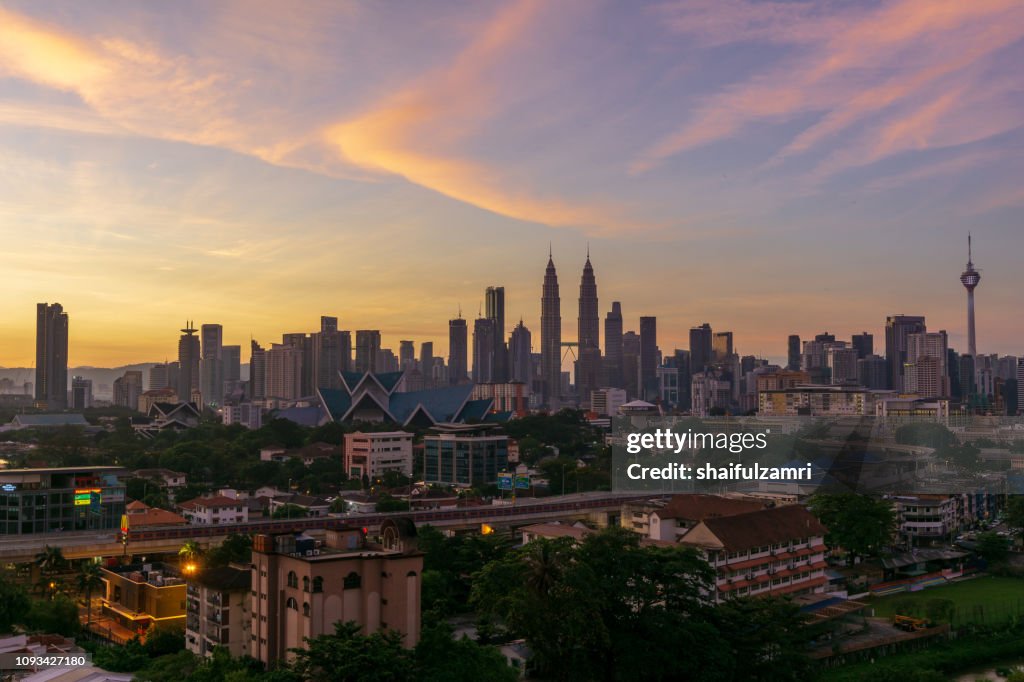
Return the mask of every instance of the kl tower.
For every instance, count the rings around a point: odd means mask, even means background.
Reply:
[[[976,344],[975,319],[974,302],[974,290],[980,282],[981,277],[979,272],[975,269],[972,261],[971,246],[971,234],[968,235],[969,258],[965,271],[960,275],[960,281],[967,290],[967,314],[968,336],[968,353],[973,357],[977,357]]]

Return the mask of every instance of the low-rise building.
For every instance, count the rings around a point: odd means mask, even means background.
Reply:
[[[372,479],[381,475],[387,471],[396,471],[406,476],[412,476],[412,448],[413,434],[403,431],[388,431],[371,433],[357,432],[345,435],[344,444],[344,469],[351,479],[366,476]]]
[[[714,600],[722,601],[732,596],[797,595],[822,593],[828,580],[824,572],[827,566],[824,539],[826,528],[803,505],[787,505],[762,510],[701,520],[680,539],[681,543],[699,548],[715,570]]]
[[[245,402],[235,405],[228,404],[222,407],[222,423],[229,426],[235,424],[240,424],[250,430],[255,430],[262,427],[262,419],[263,409],[259,404],[250,402]]]
[[[176,567],[158,562],[100,568],[106,588],[101,604],[102,615],[135,634],[143,634],[153,625],[184,627],[187,589]]]
[[[764,500],[735,498],[705,494],[679,494],[672,497],[668,502],[628,503],[623,505],[620,523],[623,527],[655,540],[679,541],[691,528],[703,519],[734,515],[763,509],[767,506]]]
[[[187,580],[186,628],[185,632],[186,648],[197,656],[210,657],[215,647],[225,647],[235,658],[249,653],[251,618],[250,610],[252,570],[247,566],[229,566],[205,569]]]
[[[122,529],[127,528],[135,529],[152,526],[181,526],[188,525],[188,520],[180,515],[164,509],[151,507],[140,501],[136,500],[126,505],[125,517],[122,523]]]
[[[912,545],[921,541],[948,539],[960,529],[962,515],[961,506],[964,501],[959,495],[929,494],[895,496],[891,498],[896,513],[898,530],[901,540]]]
[[[76,467],[0,469],[0,535],[22,535],[58,531],[118,529],[125,507],[125,468],[113,466],[83,466]]]
[[[201,525],[212,525],[242,523],[248,522],[248,507],[242,500],[221,495],[209,497],[203,497],[183,502],[178,506],[183,516],[188,519],[190,523]]]
[[[424,482],[429,483],[466,487],[497,483],[498,473],[508,468],[508,439],[506,435],[489,433],[485,425],[450,429],[434,428],[434,432],[424,437]]]
[[[280,509],[287,506],[297,507],[303,510],[307,517],[320,517],[327,516],[330,508],[330,502],[322,498],[296,493],[287,493],[285,494],[276,496],[270,499],[269,504],[269,512],[272,517]]]
[[[420,638],[420,596],[423,555],[415,550],[413,532],[386,521],[381,531],[386,545],[370,545],[360,530],[328,530],[322,543],[306,535],[257,535],[254,539],[252,559],[252,594],[250,654],[267,665],[290,658],[289,649],[302,646],[303,638],[332,633],[337,621],[358,623],[364,635],[390,629],[402,635],[404,647],[414,647]]]
[[[187,477],[185,473],[181,472],[177,472],[164,468],[154,468],[137,470],[131,473],[136,478],[141,478],[156,482],[162,486],[169,489],[184,487],[187,483]]]
[[[879,400],[896,396],[895,392],[871,390],[857,387],[812,385],[793,387],[781,390],[769,390],[759,392],[759,414],[767,416],[871,416],[876,414],[876,405]]]

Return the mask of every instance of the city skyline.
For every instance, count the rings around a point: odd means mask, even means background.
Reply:
[[[919,314],[949,333],[952,347],[966,348],[962,285],[951,278],[963,268],[963,238],[969,230],[986,280],[977,293],[978,353],[1020,354],[1024,334],[1019,267],[1022,146],[1019,99],[1024,7],[1007,0],[972,3],[901,0],[842,6],[743,1],[666,3],[626,9],[591,3],[437,3],[429,8],[310,3],[302,8],[236,8],[184,3],[169,13],[136,4],[11,2],[0,11],[0,211],[7,294],[0,303],[0,365],[31,366],[33,331],[24,312],[40,301],[59,301],[75,318],[69,362],[97,366],[174,358],[171,319],[222,324],[229,345],[276,338],[285,330],[313,330],[321,313],[341,316],[346,328],[380,328],[389,348],[402,339],[435,342],[446,356],[445,322],[459,309],[476,310],[487,285],[506,287],[505,320],[523,320],[539,339],[541,245],[552,241],[558,266],[574,279],[589,241],[603,301],[622,300],[628,330],[644,315],[657,316],[660,347],[686,347],[688,329],[704,321],[734,331],[740,352],[782,359],[790,332],[880,330],[888,314]],[[562,335],[576,336],[576,320],[564,313]]]

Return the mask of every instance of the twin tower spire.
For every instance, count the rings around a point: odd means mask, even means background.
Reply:
[[[562,393],[562,349],[560,295],[556,269],[553,260],[553,252],[549,244],[549,257],[543,281],[541,305],[541,361],[545,403],[552,407]],[[580,283],[577,343],[572,345],[578,346],[578,357],[599,353],[599,332],[600,326],[596,280],[590,259],[589,244]]]

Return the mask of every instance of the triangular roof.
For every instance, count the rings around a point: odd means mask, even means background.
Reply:
[[[707,518],[697,524],[681,538],[680,542],[713,549],[723,549],[731,552],[740,551],[817,536],[823,536],[828,531],[821,523],[805,506],[794,504],[724,517]]]

